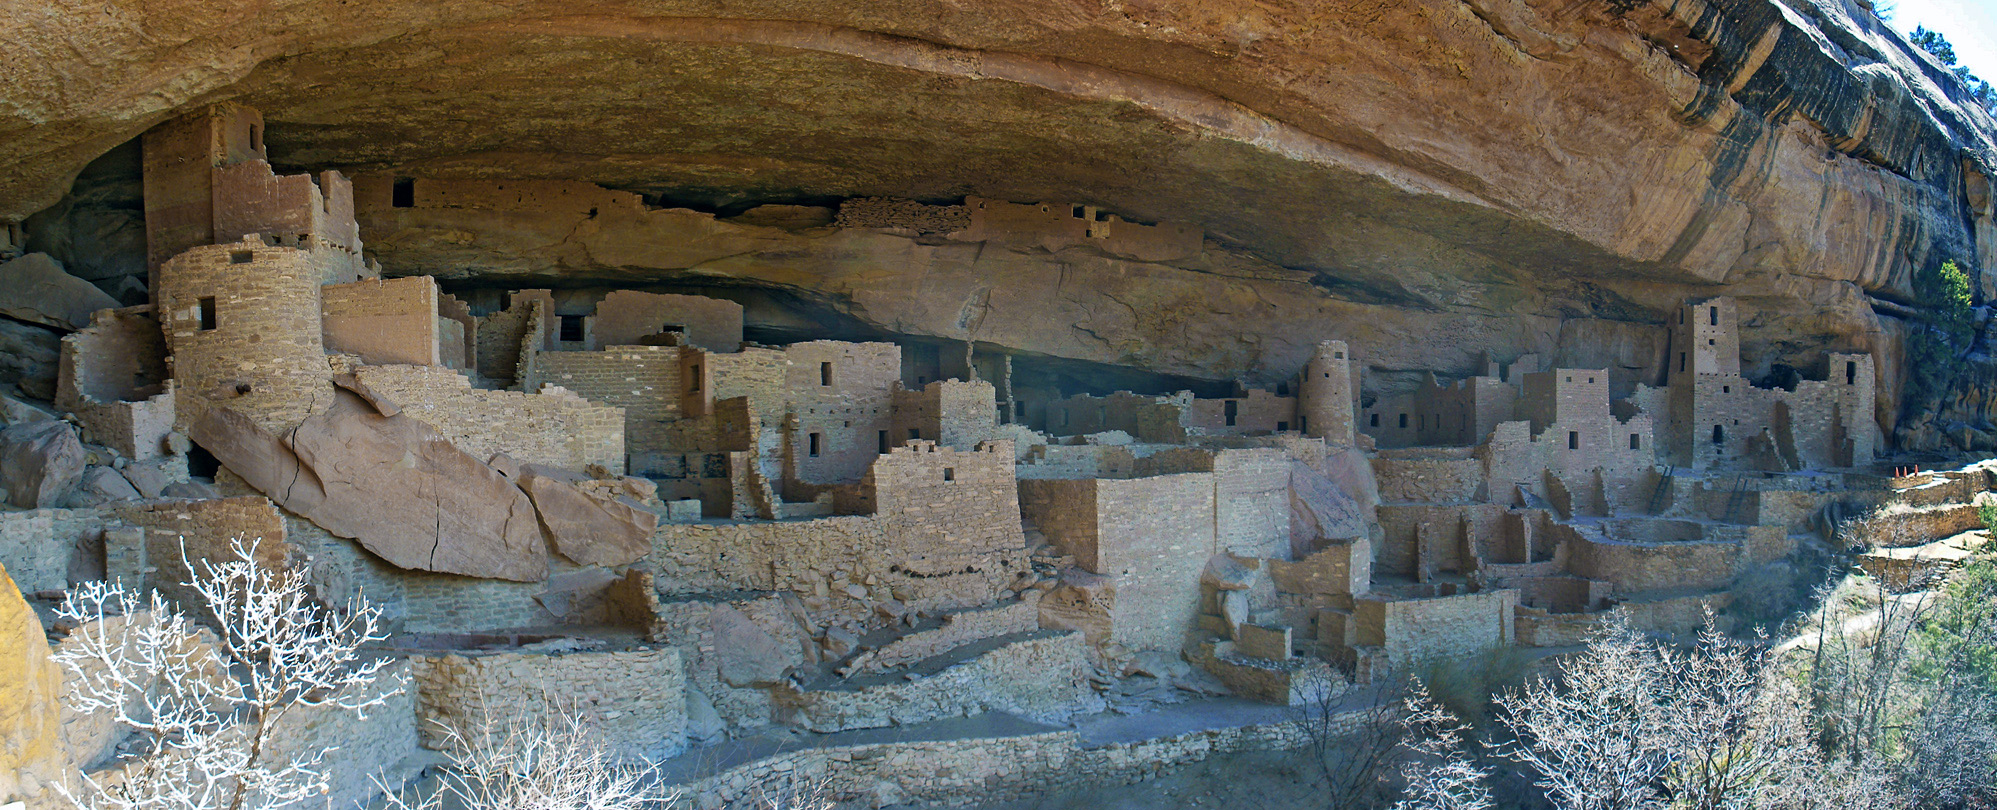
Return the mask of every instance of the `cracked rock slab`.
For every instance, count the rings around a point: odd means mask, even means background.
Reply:
[[[311,417],[282,440],[256,427],[246,418],[224,408],[213,408],[191,432],[195,441],[233,471],[281,505],[338,536],[353,539],[373,553],[402,568],[517,581],[541,581],[548,575],[545,543],[529,497],[494,468],[461,451],[427,425],[405,415],[385,416],[361,397],[342,388],[330,409]]]

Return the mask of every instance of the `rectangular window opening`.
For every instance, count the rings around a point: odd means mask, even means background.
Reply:
[[[232,264],[246,264],[252,262],[254,256],[252,251],[243,250],[245,251],[233,251],[230,255],[230,260]]]
[[[1846,364],[1846,380],[1848,385],[1855,384],[1856,363],[1849,361]]]
[[[1398,419],[1398,425],[1400,429],[1407,429],[1409,422],[1407,413],[1400,413]]]
[[[910,428],[908,431],[908,438],[911,440],[917,440],[921,439],[921,432],[919,428]]]
[[[1635,433],[1629,435],[1629,446],[1631,450],[1641,450],[1640,434],[1633,434]]]
[[[821,455],[822,434],[818,433],[811,433],[808,437],[808,451],[809,457],[816,458]]]
[[[1224,402],[1224,417],[1226,426],[1235,426],[1237,422],[1238,410],[1238,403],[1233,400],[1228,400]]]
[[[820,365],[820,386],[832,386],[832,363],[823,361]]]
[[[1717,307],[1714,306],[1709,308],[1709,324],[1713,326],[1718,326]]]
[[[1072,217],[1079,219],[1086,219],[1087,215],[1084,206],[1076,205],[1072,207]]]
[[[1286,421],[1278,421],[1276,424],[1276,432],[1285,432],[1289,430],[1289,423]]]
[[[574,315],[559,315],[558,340],[564,342],[579,342],[584,340],[584,316]]]
[[[393,183],[391,195],[391,206],[395,208],[414,208],[414,178],[396,178]]]
[[[1376,413],[1369,415],[1369,426],[1376,428],[1380,426],[1380,415]]]
[[[1579,448],[1579,433],[1576,431],[1570,431],[1568,434],[1568,448],[1571,450]]]
[[[1678,371],[1681,373],[1685,372],[1686,368],[1686,353],[1681,352],[1679,356]]]
[[[694,393],[699,393],[702,389],[702,369],[700,364],[693,364],[690,368],[689,392]]]
[[[199,327],[201,331],[210,331],[217,329],[217,321],[216,298],[212,297],[202,297],[198,299],[199,321]]]
[[[885,430],[880,430],[878,434],[879,453],[884,454],[888,453],[890,449],[889,444],[889,432]]]
[[[663,334],[685,334],[685,328],[683,325],[667,323],[661,326],[659,332]]]
[[[955,480],[954,472],[954,468],[945,467],[943,471],[943,481],[950,482]]]

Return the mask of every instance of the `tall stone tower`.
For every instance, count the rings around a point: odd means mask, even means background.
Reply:
[[[1671,339],[1668,379],[1675,384],[1682,376],[1717,375],[1736,377],[1740,375],[1740,350],[1736,306],[1732,299],[1721,297],[1683,305],[1670,323]]]
[[[1321,341],[1303,371],[1299,394],[1299,412],[1306,435],[1325,439],[1327,445],[1350,446],[1354,443],[1355,398],[1352,384],[1350,355],[1346,343],[1342,341]]]
[[[215,168],[264,159],[263,119],[257,110],[234,104],[220,104],[168,121],[146,132],[142,139],[143,187],[148,249],[148,290],[159,290],[159,269],[166,261],[195,246],[216,244],[218,237],[215,226]],[[224,241],[235,241],[242,233],[220,236]]]

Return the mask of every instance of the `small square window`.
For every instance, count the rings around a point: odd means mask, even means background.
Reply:
[[[1635,433],[1629,435],[1629,446],[1631,450],[1641,450],[1640,434],[1633,434]]]
[[[252,262],[254,255],[252,251],[244,250],[242,251],[232,251],[230,254],[230,260],[232,264],[246,264]]]
[[[584,316],[574,315],[560,315],[558,329],[558,340],[564,342],[579,342],[584,340]]]

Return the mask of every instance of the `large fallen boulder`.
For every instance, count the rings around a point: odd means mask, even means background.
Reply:
[[[532,502],[520,489],[489,465],[461,451],[426,424],[402,414],[385,415],[365,398],[338,388],[331,408],[310,417],[282,441],[228,408],[214,407],[192,429],[190,437],[227,467],[281,505],[338,536],[353,539],[388,562],[404,568],[519,581],[540,581],[548,575],[546,548]]]
[[[521,464],[512,477],[531,499],[551,543],[560,554],[581,565],[618,566],[632,563],[649,553],[652,534],[658,523],[658,516],[627,497],[613,498],[585,490],[579,485],[594,480],[580,473],[541,465]]]
[[[90,466],[83,473],[77,486],[67,499],[65,504],[70,508],[89,508],[119,501],[138,500],[143,497],[140,491],[115,469],[102,466]]]
[[[120,307],[120,303],[91,283],[67,273],[58,262],[45,253],[30,253],[0,265],[0,314],[20,320],[72,331],[82,329],[89,325],[92,314],[100,309]]]
[[[81,478],[86,464],[86,452],[74,426],[62,421],[35,421],[16,424],[0,431],[0,488],[6,489],[10,504],[23,508],[49,508],[60,507]]]

